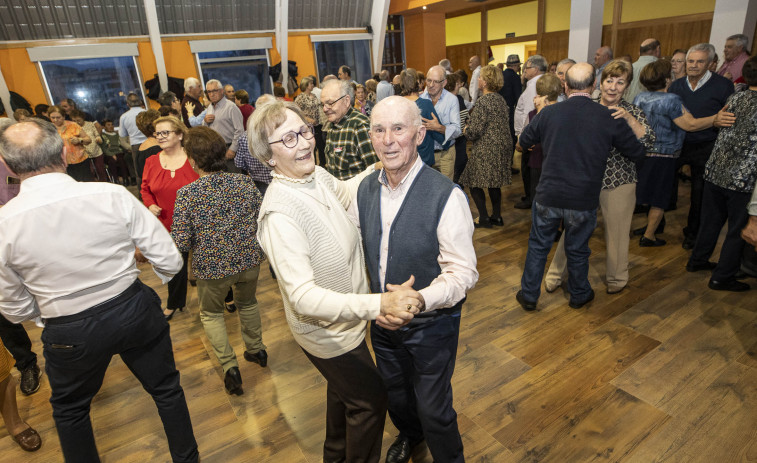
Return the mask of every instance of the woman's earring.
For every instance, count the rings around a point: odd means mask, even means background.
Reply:
[[[275,161],[271,160],[268,161],[268,162],[270,166],[275,166]]]

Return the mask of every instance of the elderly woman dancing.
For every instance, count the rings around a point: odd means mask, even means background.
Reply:
[[[258,108],[252,116],[248,130],[251,151],[266,165],[273,169],[273,178],[260,208],[258,239],[277,275],[287,321],[295,340],[308,358],[327,380],[327,420],[323,459],[327,461],[354,461],[375,462],[379,461],[387,401],[386,390],[365,343],[366,320],[395,323],[409,322],[422,304],[422,297],[412,289],[413,277],[401,286],[388,285],[389,292],[370,295],[359,232],[346,213],[346,208],[354,201],[360,181],[374,170],[374,165],[346,182],[338,180],[314,163],[314,133],[299,107],[292,103],[277,101]]]

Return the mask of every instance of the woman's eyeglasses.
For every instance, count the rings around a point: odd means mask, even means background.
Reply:
[[[296,132],[289,132],[283,135],[281,139],[273,142],[269,142],[269,146],[270,145],[278,143],[282,143],[285,147],[290,148],[294,148],[298,144],[299,136],[301,136],[308,141],[314,137],[313,126],[307,125],[302,127],[300,131]]]

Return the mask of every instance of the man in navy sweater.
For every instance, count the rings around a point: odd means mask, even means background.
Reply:
[[[544,153],[541,178],[537,187],[532,214],[532,225],[521,287],[515,298],[525,310],[535,310],[547,257],[561,221],[565,224],[565,248],[568,262],[570,307],[581,308],[595,297],[588,280],[589,254],[588,241],[596,225],[596,215],[603,176],[611,148],[615,147],[625,156],[635,161],[644,159],[645,150],[623,118],[614,118],[614,111],[592,101],[590,95],[594,87],[594,67],[587,63],[578,63],[569,69],[566,75],[568,97],[566,101],[544,108],[526,127],[520,137],[520,144],[526,150],[541,141]]]
[[[734,91],[734,86],[729,80],[708,70],[715,56],[715,49],[710,43],[700,43],[689,48],[686,58],[686,76],[676,80],[670,85],[668,92],[678,94],[682,99],[685,107],[695,118],[708,117],[718,113],[725,105],[728,98]],[[693,248],[699,228],[704,184],[704,169],[712,151],[718,134],[718,129],[713,127],[696,132],[687,132],[678,162],[678,167],[688,164],[691,170],[691,202],[686,226],[683,230],[684,236],[682,247],[687,250]],[[674,188],[674,198],[678,189]]]

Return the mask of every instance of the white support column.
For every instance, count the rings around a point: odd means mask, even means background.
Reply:
[[[755,23],[757,23],[757,3],[753,0],[716,0],[709,42],[715,47],[716,51],[720,57],[720,62],[723,63],[723,51],[727,37],[736,34],[743,34],[747,36],[751,42],[754,35],[755,27]],[[748,47],[750,51],[754,52],[754,44],[750,43]]]
[[[380,72],[382,68],[383,54],[385,41],[387,18],[390,4],[390,0],[373,0],[372,13],[371,13],[372,43],[373,71],[376,73]]]
[[[288,88],[288,15],[288,0],[276,0],[275,5],[275,31],[276,43],[281,59],[282,86],[286,89]]]
[[[587,62],[592,63],[595,52],[601,45],[603,20],[604,0],[571,0],[571,6],[570,21],[569,44],[568,56],[578,62]]]
[[[5,109],[6,114],[12,121],[16,121],[13,117],[13,111],[11,105],[11,99],[10,92],[7,86],[2,70],[0,70],[0,100],[2,100],[3,105]]]
[[[155,0],[144,0],[144,4],[149,36],[156,63],[157,70],[161,91],[162,92],[168,91],[168,81],[164,58],[157,13],[155,4]]]

